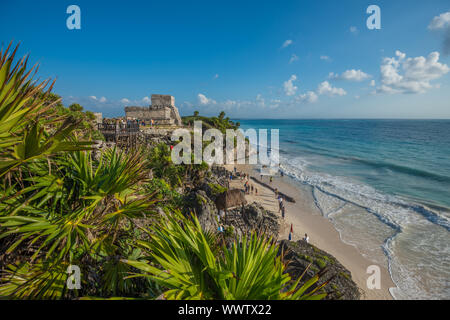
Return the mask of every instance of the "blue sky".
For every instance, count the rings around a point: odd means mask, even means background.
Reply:
[[[383,1],[182,1],[16,1],[3,2],[0,14],[0,39],[4,47],[12,40],[21,42],[20,54],[30,53],[32,62],[40,62],[40,77],[57,77],[54,91],[62,96],[66,105],[77,101],[87,109],[103,112],[107,116],[123,115],[123,105],[149,105],[148,98],[153,93],[174,95],[181,114],[186,115],[198,110],[201,114],[212,115],[224,110],[233,118],[450,118],[450,58],[445,43],[450,41],[450,3],[446,0],[416,1],[407,0]],[[81,30],[69,30],[66,26],[66,8],[73,3],[81,8]],[[373,3],[381,8],[381,30],[368,30],[366,8]]]

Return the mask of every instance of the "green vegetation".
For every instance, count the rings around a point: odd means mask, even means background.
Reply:
[[[315,262],[320,269],[322,269],[326,267],[327,266],[327,262],[323,259],[317,258],[315,261]]]
[[[227,189],[218,184],[214,183],[209,183],[208,186],[209,186],[211,190],[211,194],[214,196],[218,196],[218,195],[223,193],[227,191]]]
[[[182,118],[183,123],[184,125],[193,126],[195,121],[202,121],[203,130],[206,130],[214,128],[220,130],[225,135],[227,129],[233,129],[235,130],[239,128],[239,122],[235,123],[225,116],[225,112],[221,112],[218,117],[210,117],[200,116],[198,111],[195,111],[193,116],[187,116]]]
[[[148,259],[122,261],[142,271],[130,277],[142,277],[155,281],[161,286],[167,288],[163,295],[167,299],[271,300],[278,299],[293,299],[298,300],[321,299],[326,295],[317,293],[325,284],[307,292],[309,288],[318,281],[320,275],[316,275],[299,288],[300,278],[291,285],[286,285],[291,279],[289,275],[284,272],[285,266],[277,255],[278,249],[270,240],[261,239],[254,233],[250,238],[244,237],[240,243],[235,241],[230,248],[218,246],[218,236],[208,233],[204,233],[196,217],[188,219],[179,214],[173,213],[162,217],[159,223],[151,226],[147,231],[151,237],[151,241],[139,241],[138,245],[148,254]]]
[[[311,289],[321,275],[317,275],[300,287],[297,282],[287,288],[290,278],[280,257],[276,257],[279,248],[270,241],[254,234],[228,247],[223,245],[223,235],[203,232],[196,217],[185,217],[179,213],[184,207],[181,187],[197,186],[208,169],[206,164],[183,166],[176,166],[171,162],[169,147],[162,144],[151,149],[141,148],[127,151],[111,148],[93,152],[91,147],[96,131],[91,125],[93,116],[77,104],[65,109],[60,103],[60,98],[50,92],[53,84],[32,82],[25,57],[12,67],[16,49],[10,54],[9,46],[0,56],[0,299],[62,299],[85,298],[138,298],[152,299],[162,295],[167,299],[321,299],[325,294],[319,294],[321,287]],[[68,266],[80,266],[81,288],[72,290],[67,288]],[[210,122],[224,128],[233,125],[223,114]],[[215,192],[222,191],[217,185],[210,185]]]

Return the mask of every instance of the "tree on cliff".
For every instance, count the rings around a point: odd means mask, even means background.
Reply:
[[[79,112],[83,111],[83,107],[79,104],[75,103],[73,105],[72,103],[69,107],[69,110],[73,112]]]

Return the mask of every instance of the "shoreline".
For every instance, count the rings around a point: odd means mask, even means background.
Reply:
[[[310,239],[310,243],[332,255],[346,268],[351,272],[352,278],[361,290],[361,299],[368,300],[394,300],[389,290],[396,287],[386,266],[380,266],[381,284],[381,289],[375,289],[369,290],[366,285],[367,278],[371,275],[366,273],[367,267],[377,264],[364,257],[362,254],[355,246],[348,244],[343,241],[339,232],[329,220],[318,213],[315,204],[300,196],[301,192],[294,184],[289,182],[289,177],[274,177],[270,186],[291,197],[295,200],[295,203],[285,201],[286,215],[284,220],[280,219],[281,227],[278,240],[287,240],[292,223],[294,231],[291,241],[297,241],[303,238],[306,232]],[[233,171],[235,166],[237,171],[247,173],[251,178],[249,183],[257,187],[258,191],[258,195],[252,194],[244,195],[249,203],[258,202],[266,209],[271,211],[281,218],[281,213],[278,212],[278,204],[274,192],[264,185],[260,184],[260,178],[255,166],[246,164],[224,165],[227,170]],[[234,180],[230,183],[230,187],[243,189],[243,180]],[[268,177],[266,182],[263,178],[263,183],[269,184]]]

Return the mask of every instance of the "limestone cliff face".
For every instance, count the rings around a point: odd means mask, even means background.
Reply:
[[[224,219],[224,226],[233,227],[235,235],[239,238],[244,235],[249,235],[254,231],[258,232],[262,236],[276,240],[279,234],[280,228],[279,218],[271,212],[266,210],[259,204],[255,202],[251,204],[242,206],[231,210],[227,212],[226,219]]]
[[[189,203],[189,206],[185,208],[184,213],[185,215],[189,215],[192,213],[196,215],[201,225],[203,230],[215,232],[218,228],[218,223],[217,219],[218,211],[214,203],[207,195],[205,191],[201,190],[192,190],[186,197],[186,202]]]
[[[283,251],[286,260],[290,261],[287,267],[287,271],[291,276],[291,278],[296,280],[305,270],[309,264],[312,264],[300,284],[304,283],[321,270],[325,268],[327,270],[322,278],[315,286],[319,286],[324,282],[331,278],[330,283],[325,286],[324,290],[328,293],[327,300],[359,300],[361,296],[360,290],[351,277],[351,273],[335,258],[331,255],[323,251],[316,247],[301,240],[297,242],[283,240],[280,244],[280,255]]]
[[[226,210],[229,208],[243,205],[247,204],[243,191],[238,189],[232,189],[234,190],[229,190],[221,194],[217,197],[215,201],[216,205],[219,210]]]
[[[177,107],[173,106],[172,108],[171,106],[171,118],[174,119],[175,125],[180,126],[182,125],[182,121],[178,111]]]

